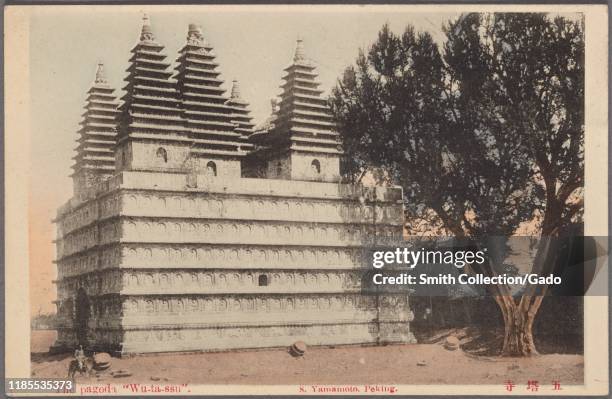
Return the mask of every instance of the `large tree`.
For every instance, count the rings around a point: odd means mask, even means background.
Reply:
[[[458,237],[512,236],[521,224],[539,222],[537,227],[543,238],[553,236],[581,215],[584,162],[584,43],[582,22],[543,14],[504,14],[465,14],[445,26],[446,40],[440,49],[429,33],[417,33],[409,26],[402,35],[396,35],[385,24],[373,46],[359,54],[355,65],[347,68],[332,93],[330,100],[349,159],[343,164],[346,177],[354,180],[368,171],[377,171],[375,175],[401,185],[404,189],[407,209],[413,217],[433,216],[446,231]],[[505,336],[502,352],[507,355],[529,355],[537,353],[532,334],[534,318],[541,303],[543,292],[529,286],[519,299],[512,296],[509,287],[492,288],[504,318]],[[542,240],[533,268],[544,275],[552,266],[549,241]],[[491,276],[496,272],[492,266],[474,270]]]

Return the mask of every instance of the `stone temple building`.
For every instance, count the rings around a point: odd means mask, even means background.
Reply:
[[[57,282],[58,336],[55,349],[72,349],[78,344],[119,354],[174,351],[214,351],[247,348],[287,346],[300,339],[309,345],[328,345],[414,342],[409,325],[412,316],[406,295],[362,295],[360,289],[364,247],[373,240],[401,239],[403,220],[402,194],[400,188],[354,186],[340,183],[341,143],[317,79],[315,65],[306,59],[302,41],[298,41],[294,59],[285,70],[282,94],[272,117],[256,129],[236,81],[226,96],[213,49],[205,40],[199,27],[190,24],[185,45],[180,50],[173,70],[163,45],[156,40],[149,21],[145,16],[139,41],[133,48],[120,102],[99,64],[88,98],[80,129],[73,174],[74,196],[57,212]]]

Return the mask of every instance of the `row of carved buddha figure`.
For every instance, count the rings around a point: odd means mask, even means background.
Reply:
[[[118,215],[120,208],[120,199],[119,195],[115,193],[82,203],[76,207],[58,215],[58,236],[62,236],[91,223],[99,219],[102,219]]]
[[[99,205],[99,201],[90,201],[75,209],[62,215],[62,216],[58,218],[57,225],[57,236],[61,237],[77,229],[90,224],[99,219],[98,209]]]
[[[313,223],[303,223],[299,225],[288,223],[258,222],[241,222],[221,221],[217,222],[173,220],[131,219],[121,221],[115,220],[79,230],[59,240],[57,247],[59,257],[69,256],[78,252],[85,251],[97,245],[104,245],[118,241],[147,242],[183,243],[188,242],[242,244],[251,244],[310,245],[329,246],[348,245],[357,246],[386,243],[391,245],[402,240],[402,227],[383,225],[341,225]]]
[[[70,297],[81,288],[89,295],[99,295],[105,293],[119,293],[123,286],[121,271],[117,269],[111,269],[98,273],[90,273],[76,277],[62,278],[56,282],[58,299],[62,299]]]
[[[368,260],[364,249],[356,247],[351,248],[341,247],[309,247],[257,246],[181,245],[160,245],[154,244],[143,246],[117,244],[101,248],[94,248],[84,253],[67,257],[57,261],[59,279],[85,274],[111,268],[127,267],[158,268],[164,267],[181,268],[227,268],[238,269],[271,268],[311,269],[316,268],[350,269],[363,267]]]
[[[90,295],[99,295],[103,293],[134,293],[144,291],[148,293],[219,292],[247,292],[260,291],[266,287],[266,291],[283,291],[308,292],[353,290],[361,288],[361,274],[357,271],[312,271],[276,270],[272,271],[260,270],[210,270],[204,271],[170,270],[166,269],[155,271],[122,271],[110,269],[104,272],[88,274],[83,276],[62,279],[57,282],[58,298],[64,298],[69,297],[81,287]]]
[[[191,295],[162,297],[158,296],[149,297],[145,296],[124,299],[123,306],[123,316],[139,316],[149,314],[169,313],[173,314],[219,312],[290,312],[296,310],[329,310],[359,312],[376,309],[377,304],[382,308],[394,309],[399,312],[403,310],[408,310],[408,300],[406,296],[381,295],[377,301],[375,297],[357,294],[316,294],[304,295],[292,294],[267,296],[261,295],[216,295],[195,296]],[[326,315],[320,315],[321,319],[325,319]],[[258,321],[254,317],[252,321]]]
[[[176,217],[197,217],[260,220],[314,221],[341,223],[359,223],[363,221],[394,224],[401,224],[403,219],[402,206],[391,202],[386,203],[380,202],[374,205],[353,201],[322,199],[288,198],[266,198],[254,199],[248,196],[239,197],[226,195],[220,196],[205,195],[191,196],[187,194],[165,194],[159,193],[154,195],[134,194],[113,194],[83,204],[61,215],[59,219],[64,231],[70,231],[88,224],[94,220],[116,216],[120,213],[135,216]]]
[[[261,220],[313,221],[322,222],[345,223],[358,223],[369,222],[399,224],[403,223],[403,214],[402,207],[392,203],[378,203],[375,207],[358,201],[303,199],[305,198],[278,198],[270,197],[255,199],[249,196],[212,195],[163,195],[125,194],[122,198],[123,203],[122,214],[137,216],[176,217],[196,217]]]
[[[62,237],[57,239],[56,244],[58,259],[81,252],[87,251],[99,245],[104,245],[115,242],[118,242],[121,237],[121,222],[117,219],[101,223],[97,222],[89,225],[81,229],[68,233]]]
[[[361,286],[360,274],[356,271],[350,272],[345,271],[333,272],[277,270],[271,272],[263,270],[257,271],[233,271],[225,269],[220,271],[189,272],[185,271],[130,272],[123,275],[124,289],[128,292],[135,290],[157,287],[156,292],[173,292],[202,287],[211,288],[205,292],[214,291],[231,292],[235,289],[242,288],[252,290],[254,288],[269,287],[273,290],[293,290],[306,291],[357,289]]]
[[[121,227],[125,230],[121,237],[127,240],[139,242],[151,240],[155,242],[213,242],[255,244],[260,243],[265,244],[276,243],[288,245],[328,245],[349,243],[355,245],[371,242],[374,237],[386,237],[401,238],[402,228],[398,226],[358,224],[305,223],[240,221],[179,220],[165,219],[161,220],[149,219],[124,219]],[[103,231],[100,240],[105,241]]]
[[[232,245],[228,246],[214,245],[188,245],[182,246],[153,245],[141,247],[131,246],[124,253],[122,264],[127,266],[156,268],[160,265],[169,265],[176,267],[245,268],[292,268],[299,269],[322,268],[359,268],[367,261],[364,249],[356,247],[351,248],[341,247],[318,247],[262,246]]]
[[[67,256],[93,248],[99,244],[99,239],[97,223],[85,228],[72,233],[64,237],[58,237],[56,241],[56,250],[58,259]]]
[[[120,316],[131,316],[136,317],[155,314],[183,314],[195,316],[202,314],[221,313],[222,319],[231,318],[231,312],[235,312],[251,314],[256,313],[306,311],[338,311],[359,312],[360,316],[353,314],[350,318],[354,321],[372,316],[361,312],[376,311],[377,305],[381,314],[392,315],[392,319],[412,321],[413,316],[408,305],[408,298],[404,295],[380,295],[377,301],[376,297],[357,294],[312,294],[307,296],[291,295],[257,296],[253,295],[195,296],[191,295],[162,297],[132,296],[128,298],[116,296],[98,297],[89,297],[87,305],[81,303],[77,306],[89,306],[89,327],[117,327],[121,320]],[[60,325],[65,328],[73,326],[77,303],[71,298],[58,302],[57,318]],[[310,313],[315,319],[326,320],[329,315]],[[241,316],[240,321],[258,321],[257,317]],[[295,321],[305,321],[306,314],[295,314]],[[204,323],[213,319],[192,320]],[[155,324],[155,320],[144,321]]]
[[[107,246],[102,248],[94,248],[88,251],[59,259],[56,261],[58,273],[58,279],[89,273],[102,269],[120,266],[122,257],[122,247],[117,243],[116,245]],[[126,252],[128,249],[124,247]]]
[[[86,203],[62,216],[58,223],[59,236],[63,235],[89,224],[97,220],[119,215],[120,209],[122,214],[138,216],[173,217],[193,217],[262,220],[310,221],[340,223],[380,223],[401,224],[404,220],[401,206],[381,203],[375,207],[357,202],[343,201],[269,198],[256,200],[245,197],[218,196],[217,198],[209,195],[147,195],[125,194],[121,197],[116,193]]]

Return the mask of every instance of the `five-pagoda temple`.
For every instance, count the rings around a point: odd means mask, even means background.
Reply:
[[[302,40],[298,41],[294,59],[285,70],[282,96],[271,117],[256,129],[237,81],[226,95],[213,49],[197,25],[189,25],[185,45],[179,50],[175,71],[171,71],[164,46],[157,41],[149,20],[145,16],[139,41],[132,51],[120,105],[99,64],[93,86],[89,91],[74,163],[74,197],[57,211],[57,278],[58,337],[55,348],[73,349],[77,345],[118,354],[175,351],[213,351],[246,348],[287,346],[300,339],[310,345],[327,345],[414,342],[409,323],[412,317],[406,295],[363,296],[360,290],[363,249],[373,236],[401,239],[403,220],[402,194],[400,188],[352,186],[340,183],[339,163],[343,153],[330,111],[319,86],[315,65],[305,57]]]

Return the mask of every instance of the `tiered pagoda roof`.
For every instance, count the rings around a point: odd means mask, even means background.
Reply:
[[[72,167],[74,171],[73,176],[82,171],[87,170],[100,175],[110,175],[115,171],[114,154],[114,147],[116,143],[117,135],[116,127],[118,111],[118,101],[113,89],[109,85],[104,72],[104,67],[101,62],[97,67],[94,83],[87,93],[85,111],[82,115],[81,127],[78,131],[79,137],[76,149],[75,163]]]
[[[193,141],[192,154],[235,157],[245,155],[247,147],[251,147],[245,136],[251,127],[246,102],[237,102],[225,96],[225,90],[221,87],[224,81],[219,78],[220,74],[217,70],[218,65],[212,46],[205,41],[200,27],[190,23],[187,36],[187,42],[179,52],[175,77],[177,81],[179,94],[182,102],[182,115]]]
[[[170,63],[165,61],[167,57],[163,51],[165,47],[157,42],[152,31],[149,19],[145,14],[139,42],[132,50],[132,55],[124,89],[126,93],[122,98],[119,134],[120,141],[127,137],[139,139],[167,140],[172,141],[188,141],[188,133],[182,116],[181,105],[175,81],[171,79]]]
[[[282,145],[294,151],[311,153],[342,154],[340,147],[339,135],[335,130],[333,118],[326,99],[322,98],[323,90],[319,89],[320,84],[317,80],[316,66],[304,56],[303,40],[298,39],[293,63],[285,69],[284,83],[280,86],[283,90],[272,130],[265,132],[259,132],[253,136],[253,140],[261,144],[273,146]]]
[[[248,107],[249,103],[242,98],[239,84],[237,80],[233,80],[230,98],[226,104],[232,111],[232,121],[235,126],[235,131],[247,136],[253,133],[254,126]]]

